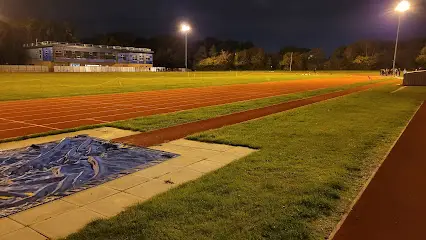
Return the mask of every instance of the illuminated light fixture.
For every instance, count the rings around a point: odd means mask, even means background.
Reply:
[[[409,10],[411,5],[408,1],[404,0],[405,1],[402,1],[396,6],[395,11],[401,14],[399,14],[398,24],[396,41],[395,45],[395,49],[393,63],[393,67],[392,69],[393,71],[394,76],[396,72],[396,62],[398,45],[400,28],[401,24],[401,18],[402,13],[404,13]]]
[[[395,11],[398,12],[405,12],[409,10],[411,5],[408,1],[402,1],[396,6]]]
[[[186,23],[182,23],[181,26],[181,31],[185,33],[189,32],[190,30],[191,32],[191,27],[187,24]]]
[[[190,25],[186,23],[182,23],[180,27],[180,31],[185,34],[185,69],[187,72],[188,68],[188,34],[191,30],[191,26]]]

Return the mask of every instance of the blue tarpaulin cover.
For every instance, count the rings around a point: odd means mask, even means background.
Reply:
[[[162,162],[179,155],[143,148],[131,147],[85,136],[78,136],[73,138],[66,138],[59,142],[55,142],[38,145],[33,145],[24,149],[0,151],[0,217],[7,216],[21,211],[71,194],[94,186],[133,172]]]

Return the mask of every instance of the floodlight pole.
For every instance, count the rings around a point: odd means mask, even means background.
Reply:
[[[397,36],[396,37],[395,50],[394,55],[393,66],[392,71],[393,69],[393,73],[395,76],[395,72],[396,62],[397,52],[398,46],[399,36],[401,21],[401,15],[400,13],[398,20]]]
[[[188,69],[188,33],[189,32],[185,31],[185,71],[189,70]]]
[[[293,52],[291,52],[291,56],[290,65],[290,73],[292,70],[292,66],[293,56]]]

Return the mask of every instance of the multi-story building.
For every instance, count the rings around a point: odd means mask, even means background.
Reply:
[[[149,69],[153,67],[153,56],[154,52],[151,49],[143,48],[99,45],[88,44],[55,42],[49,41],[27,44],[23,47],[27,49],[28,59],[28,64],[37,65],[46,65],[51,67],[56,66],[82,66],[97,65],[101,66],[140,67]]]

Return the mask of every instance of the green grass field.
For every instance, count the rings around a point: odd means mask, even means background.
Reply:
[[[97,94],[131,92],[166,89],[212,86],[275,81],[282,81],[304,79],[342,77],[354,74],[371,75],[377,75],[377,73],[369,72],[325,72],[314,75],[302,75],[306,73],[298,72],[289,73],[287,72],[202,72],[180,73],[154,73],[149,72],[145,73],[0,73],[0,101],[11,100],[29,99]]]
[[[191,136],[189,139],[256,148],[260,151],[215,172],[156,197],[148,202],[131,208],[114,218],[95,222],[67,239],[295,239],[323,239],[327,237],[369,176],[378,165],[422,101],[426,99],[426,88],[408,88],[392,94],[398,86],[386,86],[255,120]],[[301,72],[291,73],[275,72],[198,72],[194,73],[114,73],[15,74],[0,74],[0,101],[8,100],[140,91],[274,81],[287,81],[301,79],[345,77],[351,75],[378,75],[372,72],[331,72],[307,75]],[[134,119],[108,124],[109,126],[140,131],[148,131],[266,106],[345,89],[366,83],[352,85],[273,97]],[[97,125],[64,131],[70,131],[103,126]],[[56,134],[52,132],[43,135]]]
[[[96,221],[81,231],[67,238],[72,240],[83,239],[265,239],[323,239],[327,237],[369,176],[382,160],[392,145],[426,96],[426,88],[420,87],[407,88],[396,93],[392,93],[398,86],[387,86],[327,101],[244,123],[198,134],[189,138],[202,141],[247,146],[261,150],[227,166],[196,181],[189,183],[156,197],[148,202],[131,208],[112,219]]]

